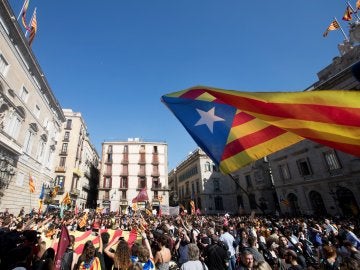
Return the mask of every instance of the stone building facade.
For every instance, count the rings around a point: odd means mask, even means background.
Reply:
[[[190,214],[190,200],[194,201],[196,209],[198,209],[204,214],[233,213],[238,213],[238,206],[236,200],[236,186],[233,180],[228,176],[221,173],[204,151],[197,149],[188,155],[188,157],[169,173],[170,192],[171,205],[182,205]]]
[[[91,144],[86,125],[80,112],[74,112],[70,109],[63,109],[66,120],[63,125],[61,134],[56,152],[55,169],[55,176],[52,188],[59,187],[58,193],[53,199],[53,204],[59,204],[66,193],[69,192],[72,202],[72,207],[76,206],[80,209],[91,208],[96,208],[97,193],[99,157],[94,146]]]
[[[48,187],[53,177],[53,166],[55,150],[62,124],[65,118],[60,106],[53,93],[24,35],[8,2],[1,0],[0,5],[0,172],[0,212],[7,208],[13,213],[24,207],[26,211],[38,207],[38,200],[43,184]],[[35,184],[35,192],[31,193],[29,187],[29,180],[30,176]]]
[[[137,138],[131,138],[126,141],[107,141],[102,144],[102,150],[99,189],[98,206],[109,211],[127,211],[128,207],[132,205],[132,199],[135,198],[142,189],[146,189],[151,204],[154,209],[159,209],[159,205],[168,205],[169,201],[168,174],[168,161],[167,144],[163,142],[146,142]],[[146,205],[142,202],[137,205],[140,209]]]

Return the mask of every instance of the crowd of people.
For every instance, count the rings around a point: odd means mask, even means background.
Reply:
[[[34,211],[26,215],[23,209],[17,215],[5,211],[0,213],[0,269],[23,270],[61,269],[66,270],[102,270],[153,269],[166,270],[170,269],[195,270],[232,270],[277,269],[289,270],[306,269],[360,269],[360,224],[358,218],[302,217],[295,218],[240,216],[219,215],[213,216],[190,215],[184,214],[177,216],[154,216],[140,210],[131,214],[111,213],[102,213],[94,210],[83,213],[68,211],[60,218],[58,210],[39,214]],[[93,240],[86,241],[80,254],[75,253],[76,238],[73,234],[78,230],[83,231],[92,230]],[[65,252],[56,260],[58,250],[56,244],[63,228],[67,228],[70,240]],[[129,241],[120,235],[110,238],[107,230],[136,231],[138,235],[136,241]]]

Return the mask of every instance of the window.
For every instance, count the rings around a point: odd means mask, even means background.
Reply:
[[[20,98],[26,103],[28,99],[29,93],[27,89],[23,86],[20,91]]]
[[[254,171],[254,176],[256,183],[260,183],[264,182],[264,174],[262,169],[258,169]]]
[[[287,164],[281,164],[283,165],[279,165],[279,171],[280,175],[283,180],[287,180],[291,179],[291,177]]]
[[[66,154],[67,153],[68,143],[63,143],[62,145],[61,154]]]
[[[127,188],[128,186],[128,178],[127,177],[123,177],[122,176],[121,181],[120,187],[123,188]]]
[[[44,151],[46,143],[43,139],[41,139],[38,146],[37,157],[37,158],[39,161],[42,157],[43,159]]]
[[[211,171],[211,167],[210,162],[206,162],[205,165],[205,171]]]
[[[31,129],[29,129],[26,134],[24,142],[24,144],[23,148],[25,153],[30,154],[31,152],[33,141],[33,140],[35,136],[35,134],[33,130]]]
[[[34,116],[35,114],[36,118],[39,118],[40,116],[40,107],[37,105],[35,105],[34,112]]]
[[[112,149],[112,145],[109,145],[107,151],[107,153],[112,153],[113,152]]]
[[[158,149],[157,146],[154,146],[153,149],[154,153],[158,153]]]
[[[56,177],[55,182],[55,186],[60,186],[58,187],[62,188],[64,187],[65,177],[66,176],[61,176],[59,175],[57,176]]]
[[[188,183],[187,181],[185,185],[186,187],[186,196],[190,195],[189,181]]]
[[[191,188],[192,196],[196,193],[195,190],[195,186],[193,181],[191,184]]]
[[[146,188],[146,179],[144,177],[140,177],[139,180],[139,188]]]
[[[0,54],[0,71],[1,75],[6,76],[8,69],[9,65],[8,63],[2,54]]]
[[[200,182],[196,181],[196,193],[199,193],[199,183]]]
[[[111,188],[111,178],[109,177],[105,177],[104,180],[104,188]]]
[[[128,146],[126,145],[124,145],[124,153],[128,153]]]
[[[139,153],[145,153],[145,145],[142,145],[141,144]]]
[[[69,131],[66,131],[64,135],[64,139],[62,140],[66,141],[69,141],[70,133]]]
[[[312,171],[308,159],[304,159],[306,158],[302,159],[301,159],[297,161],[298,166],[300,174],[300,175],[305,177],[308,176],[312,175]]]
[[[247,188],[252,188],[253,184],[252,186],[251,176],[250,175],[246,175],[245,177]]]
[[[216,197],[214,198],[215,206],[215,210],[222,210],[224,209],[223,205],[223,201],[222,197]]]
[[[66,157],[60,157],[59,167],[65,167],[66,161]]]
[[[257,209],[257,205],[255,195],[253,194],[249,194],[249,200],[250,208],[253,210]]]
[[[339,161],[335,152],[331,150],[332,151],[325,152],[324,155],[325,160],[328,167],[329,171],[333,171],[336,170],[341,169],[341,165]]]
[[[112,154],[110,153],[107,154],[107,160],[106,158],[107,162],[111,163],[112,161]]]
[[[218,178],[214,178],[213,181],[214,192],[215,191],[220,191],[220,182]]]
[[[127,198],[126,194],[127,192],[126,191],[122,191],[121,195],[121,199],[124,200],[128,199]]]
[[[71,119],[67,119],[66,123],[66,127],[64,128],[68,129],[71,129],[72,125],[72,120]]]
[[[17,139],[19,132],[21,124],[22,119],[15,113],[13,113],[10,117],[8,122],[7,122],[5,127],[4,128],[5,132],[9,135],[15,139]]]

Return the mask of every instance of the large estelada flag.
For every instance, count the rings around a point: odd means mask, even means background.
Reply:
[[[227,173],[233,172],[252,162],[277,151],[285,148],[306,138],[327,146],[355,155],[360,157],[360,91],[335,91],[277,92],[240,92],[200,86],[162,96],[162,100],[180,121],[196,142],[220,168],[222,172]]]
[[[74,252],[79,255],[82,253],[86,241],[91,240],[95,246],[99,244],[99,235],[94,235],[94,233],[90,230],[84,232],[78,231],[71,231],[63,234],[63,229],[62,229],[60,238],[53,240],[49,238],[45,238],[44,240],[47,244],[47,247],[52,247],[56,252],[60,251],[60,256],[63,252],[62,246],[67,248],[68,244],[66,239],[67,235],[73,235],[75,238],[74,248]],[[141,240],[141,236],[135,228],[130,231],[125,231],[119,230],[105,229],[101,231],[109,233],[109,242],[113,241],[117,237],[123,237],[125,241],[127,241],[130,247],[136,242]]]

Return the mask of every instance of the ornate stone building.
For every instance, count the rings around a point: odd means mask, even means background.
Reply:
[[[139,191],[145,188],[153,208],[158,209],[160,205],[168,205],[169,201],[168,174],[167,144],[163,142],[146,142],[136,138],[132,138],[125,141],[107,141],[102,144],[102,152],[99,188],[98,206],[102,208],[108,209],[108,211],[126,211],[128,207],[132,205],[132,199],[138,195]],[[139,203],[138,207],[144,207],[144,203]]]
[[[24,206],[26,211],[38,207],[38,200],[42,185],[49,186],[53,175],[53,163],[55,150],[62,123],[65,119],[62,110],[51,89],[41,69],[8,2],[0,0],[0,212],[7,208],[14,213]],[[35,192],[30,194],[29,185],[29,176],[33,179],[35,186]]]

